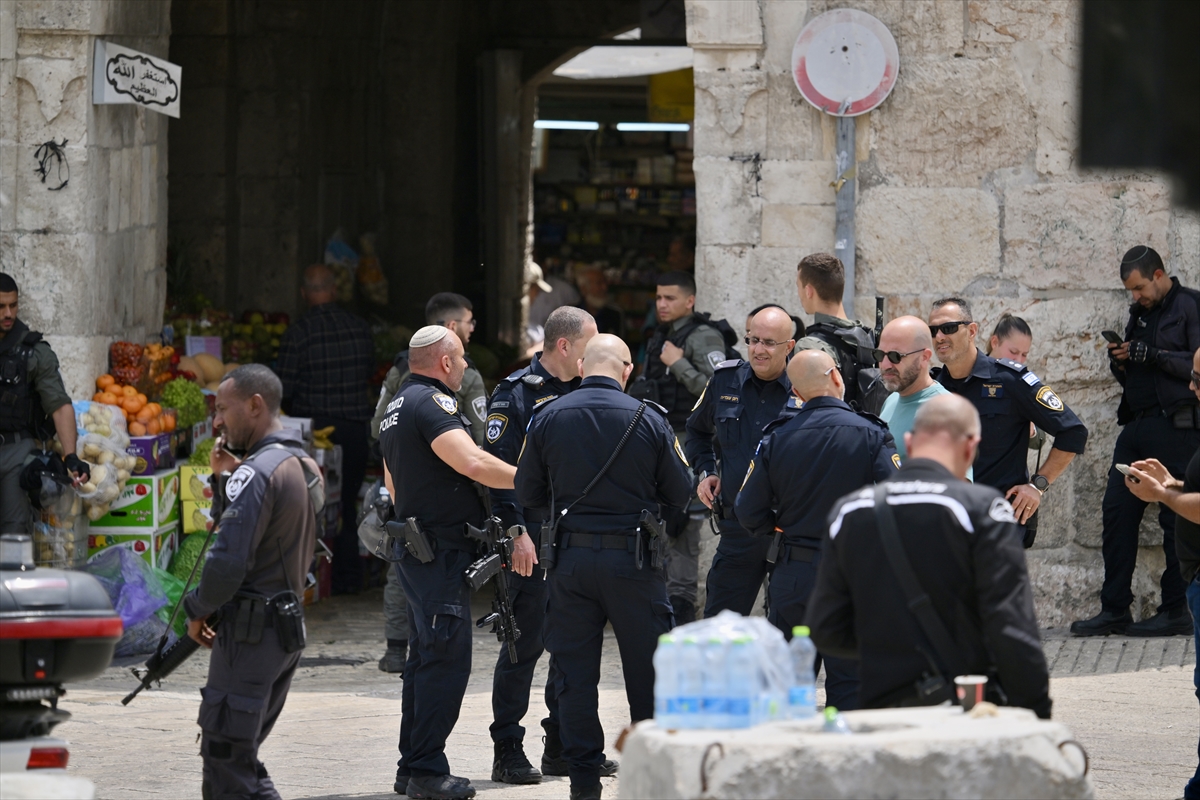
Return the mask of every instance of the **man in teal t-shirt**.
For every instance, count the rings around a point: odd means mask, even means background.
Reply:
[[[883,385],[892,393],[884,403],[880,415],[887,424],[895,441],[897,451],[901,459],[908,458],[903,435],[911,430],[914,418],[921,405],[935,396],[948,393],[929,373],[932,356],[932,339],[927,322],[914,316],[903,316],[890,321],[881,332],[878,357]]]

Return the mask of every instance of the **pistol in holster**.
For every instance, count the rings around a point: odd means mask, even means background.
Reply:
[[[663,521],[647,510],[643,510],[639,521],[635,546],[636,552],[635,560],[637,569],[643,569],[643,554],[648,546],[650,556],[651,568],[656,571],[662,570],[665,566],[669,543],[665,533]]]
[[[394,519],[386,523],[385,527],[389,535],[398,540],[402,541],[407,552],[420,563],[424,564],[433,561],[435,556],[435,540],[421,528],[419,521],[414,517],[409,517],[402,523]]]
[[[240,595],[235,598],[237,606],[233,622],[233,638],[236,643],[261,644],[264,629],[270,624],[275,628],[281,648],[287,653],[297,652],[306,646],[306,630],[303,611],[303,602],[295,592],[288,589],[269,598],[256,595]]]
[[[782,545],[783,537],[783,529],[776,527],[772,541],[765,558],[767,563],[772,564],[777,563]]]
[[[558,525],[562,515],[554,514],[541,524],[539,548],[539,565],[548,571],[553,569],[557,562],[557,547]]]
[[[720,524],[724,517],[724,512],[723,503],[719,494],[712,497],[712,503],[709,516],[710,526],[714,534],[720,535]]]

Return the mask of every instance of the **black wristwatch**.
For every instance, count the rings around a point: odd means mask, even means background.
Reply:
[[[1050,486],[1050,481],[1044,476],[1040,474],[1036,474],[1031,478],[1030,483],[1041,492],[1045,493]]]

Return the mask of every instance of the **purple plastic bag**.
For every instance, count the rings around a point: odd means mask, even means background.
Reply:
[[[160,581],[145,560],[128,548],[113,545],[98,553],[87,562],[86,571],[96,577],[106,589],[113,606],[121,618],[127,632],[145,620],[155,615],[156,611],[168,602],[167,595]]]

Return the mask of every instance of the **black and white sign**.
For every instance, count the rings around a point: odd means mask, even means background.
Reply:
[[[93,76],[93,103],[98,104],[135,104],[176,118],[180,117],[181,67],[160,58],[98,39],[96,43]]]

